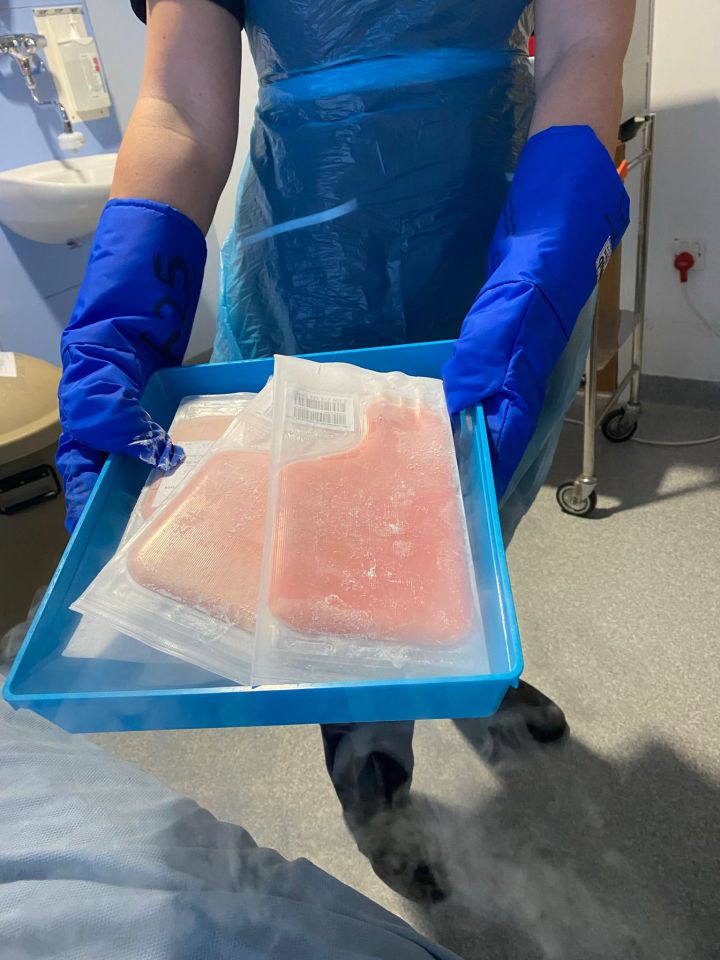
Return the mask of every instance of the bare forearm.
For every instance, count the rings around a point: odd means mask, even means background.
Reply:
[[[135,107],[120,149],[111,192],[111,197],[140,197],[159,201],[172,205],[198,224],[204,232],[208,230],[232,163],[236,125],[227,131],[233,145],[215,152],[208,143],[199,143],[193,130],[171,103],[150,97],[141,97]]]
[[[537,100],[531,128],[533,134],[555,125],[590,125],[610,153],[614,155],[622,106],[622,83],[623,65],[634,21],[635,0],[536,0],[536,30],[537,38],[536,79]]]
[[[200,0],[148,0],[148,41],[140,94],[121,146],[110,196],[117,197],[140,197],[168,203],[193,219],[206,233],[232,165],[237,136],[240,66],[240,28],[236,19],[218,5]]]
[[[566,53],[538,83],[537,100],[531,127],[531,135],[551,126],[585,124],[591,126],[610,153],[614,155],[622,107],[622,58],[618,58],[617,51],[601,43],[585,43]]]

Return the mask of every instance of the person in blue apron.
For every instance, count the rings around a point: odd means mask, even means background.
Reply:
[[[489,429],[495,480],[506,544],[549,470],[565,412],[577,388],[589,342],[596,282],[628,225],[629,201],[611,158],[620,117],[622,64],[634,18],[630,0],[376,0],[148,0],[131,0],[148,25],[148,48],[141,92],[121,148],[110,200],[101,217],[77,305],[62,338],[63,374],[59,392],[63,432],[58,453],[72,529],[108,452],[127,453],[165,471],[184,455],[138,401],[153,371],[183,360],[200,291],[206,255],[204,239],[235,150],[241,30],[245,29],[259,78],[258,105],[233,228],[223,249],[215,361],[458,338],[443,378],[452,414],[482,401]],[[412,723],[334,726],[323,729],[327,765],[347,820],[362,848],[373,858],[372,823],[406,804],[412,769]],[[518,710],[538,740],[558,738],[566,727],[561,710],[525,683],[504,707]],[[408,867],[421,888],[435,897],[438,887],[420,860]],[[534,32],[538,56],[528,57],[528,40]],[[394,868],[374,866],[391,883]]]

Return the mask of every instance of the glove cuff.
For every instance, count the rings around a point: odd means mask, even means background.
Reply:
[[[64,360],[67,347],[89,345],[134,355],[138,366],[139,390],[155,368],[181,363],[186,350],[200,294],[206,257],[205,239],[199,227],[183,214],[169,205],[148,199],[110,199],[99,220],[85,276],[72,317],[62,336],[61,344]]]

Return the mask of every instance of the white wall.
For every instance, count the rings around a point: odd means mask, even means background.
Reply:
[[[716,0],[656,0],[652,76],[652,107],[657,113],[657,120],[648,287],[645,369],[647,373],[695,379],[720,380],[720,68],[717,45],[720,34],[720,2]],[[712,335],[686,304],[672,261],[672,241],[675,236],[706,241],[704,271],[690,275],[687,292],[701,311],[715,322],[719,335]]]

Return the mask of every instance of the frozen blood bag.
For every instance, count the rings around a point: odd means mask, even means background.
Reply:
[[[269,387],[245,405],[227,430],[219,410],[176,424],[175,436],[187,443],[211,444],[178,486],[168,486],[165,475],[158,482],[158,492],[163,492],[165,503],[159,507],[155,504],[149,519],[130,536],[72,607],[85,615],[101,617],[120,631],[155,648],[187,660],[240,683],[249,683],[266,515],[271,421],[264,415],[272,392]],[[220,431],[223,435],[212,444],[207,437]]]
[[[358,636],[395,644],[454,645],[466,638],[473,624],[474,595],[468,567],[466,536],[458,503],[455,467],[443,417],[420,405],[411,406],[384,398],[374,401],[366,411],[362,439],[349,451],[286,464],[279,473],[276,524],[268,602],[271,612],[300,633]]]
[[[265,525],[269,456],[268,452],[224,450],[210,455],[186,483],[181,492],[133,542],[128,550],[128,571],[138,584],[250,631],[254,631]]]
[[[345,364],[319,364],[296,358],[276,357],[275,398],[268,509],[268,535],[262,573],[253,673],[255,683],[329,682],[377,677],[464,673],[483,668],[486,659],[477,591],[451,428],[441,381],[368,371]]]
[[[184,448],[185,460],[170,474],[153,469],[140,494],[126,526],[121,545],[128,541],[142,526],[155,510],[166,502],[208,453],[212,446],[232,424],[236,416],[253,398],[254,393],[238,393],[189,396],[182,398],[169,429],[172,439]],[[124,635],[105,619],[91,615],[83,615],[76,627],[63,655],[68,657],[126,659],[144,661],[148,659],[147,647],[140,646],[135,640]]]
[[[201,395],[183,398],[169,428],[170,438],[184,449],[185,460],[170,473],[153,470],[140,496],[135,510],[128,525],[128,532],[135,533],[141,522],[145,520],[175,493],[188,475],[196,468],[214,444],[232,424],[236,416],[253,398],[254,394],[244,393]]]
[[[205,455],[214,441],[218,440],[230,426],[235,418],[232,414],[211,416],[205,415],[185,420],[172,430],[171,436],[173,441],[182,447],[185,452],[185,460],[179,469],[168,475],[155,471],[151,479],[141,505],[141,512],[143,519],[148,518],[155,508],[163,504],[182,480],[184,475]]]

